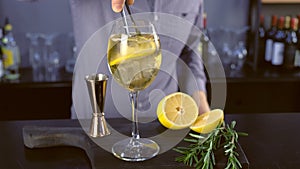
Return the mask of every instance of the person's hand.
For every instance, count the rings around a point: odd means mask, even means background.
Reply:
[[[210,109],[207,99],[206,94],[202,91],[196,91],[195,93],[194,91],[193,97],[195,100],[198,106],[199,110],[199,115],[200,115],[209,111],[210,111]]]
[[[112,2],[112,10],[115,12],[120,12],[123,8],[125,1],[126,0],[114,0],[110,1]],[[134,2],[134,0],[127,0],[127,4],[130,5],[132,5]]]

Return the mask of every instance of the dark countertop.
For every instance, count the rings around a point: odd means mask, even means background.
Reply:
[[[226,114],[225,119],[228,123],[233,120],[237,121],[236,129],[239,131],[247,132],[250,136],[240,138],[239,142],[249,161],[251,169],[267,169],[282,168],[297,169],[300,165],[300,145],[299,147],[300,138],[298,130],[300,127],[300,113],[278,113],[274,114],[271,113],[267,114]],[[43,148],[39,149],[31,149],[25,148],[23,144],[21,131],[23,126],[33,125],[46,126],[74,126],[78,126],[75,120],[38,120],[36,121],[18,121],[0,122],[0,132],[2,136],[0,140],[0,168],[20,169],[27,168],[33,169],[38,168],[74,168],[85,169],[90,168],[88,159],[82,150],[70,147]],[[103,151],[102,159],[98,159],[99,163],[103,163],[104,168],[133,168],[146,167],[150,168],[152,167],[161,168],[162,163],[164,167],[182,168],[184,165],[172,161],[177,155],[169,151],[154,158],[148,161],[135,163],[125,162],[117,159],[107,152]],[[141,134],[147,130],[147,126],[142,127]],[[114,119],[108,119],[108,123],[114,123]]]
[[[240,138],[240,141],[239,141],[245,152],[250,164],[250,168],[257,169],[268,169],[283,168],[294,169],[299,168],[300,164],[300,136],[298,130],[300,126],[299,119],[300,121],[300,113],[278,113],[274,114],[252,114],[234,115],[230,115],[226,116],[226,120],[237,120],[237,130],[248,132],[249,136]]]

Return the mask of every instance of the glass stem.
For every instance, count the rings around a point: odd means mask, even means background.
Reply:
[[[138,119],[136,110],[137,110],[138,95],[138,91],[131,91],[129,94],[132,107],[132,136],[134,139],[138,139],[140,138],[138,126]]]

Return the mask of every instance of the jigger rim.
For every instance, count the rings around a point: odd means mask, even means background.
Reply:
[[[101,73],[97,73],[95,74],[86,75],[85,77],[85,80],[90,81],[101,81],[108,80],[108,75]]]

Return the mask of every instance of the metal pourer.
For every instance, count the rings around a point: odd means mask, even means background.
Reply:
[[[92,108],[93,112],[91,122],[89,134],[92,137],[102,137],[110,134],[110,132],[107,126],[107,125],[104,114],[104,109],[106,92],[106,88],[107,84],[108,76],[104,74],[93,74],[91,75],[87,75],[85,78],[90,98]]]

